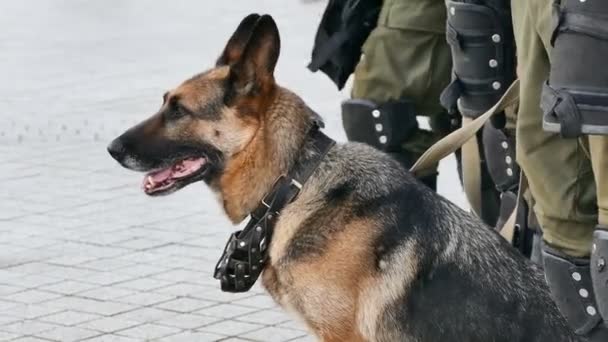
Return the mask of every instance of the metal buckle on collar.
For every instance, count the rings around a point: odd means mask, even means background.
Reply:
[[[276,194],[273,192],[269,192],[261,201],[261,202],[267,209],[271,209],[271,204],[267,202],[269,202],[269,198],[274,196]],[[302,189],[303,185],[295,179],[291,178],[290,181],[290,186],[293,186],[297,190],[296,195]],[[273,190],[276,186],[278,184],[285,179],[289,177],[283,174],[278,178],[277,179],[271,188]],[[295,197],[294,195],[294,197],[289,200],[291,201],[296,198]]]

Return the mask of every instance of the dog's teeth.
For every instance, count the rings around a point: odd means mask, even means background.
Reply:
[[[148,181],[147,187],[151,187],[150,188],[155,185],[155,184],[154,180],[152,176],[148,176],[147,182]]]

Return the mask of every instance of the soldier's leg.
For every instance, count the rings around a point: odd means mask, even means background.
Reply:
[[[559,12],[559,21],[552,37],[554,48],[551,54],[551,70],[549,80],[543,87],[541,103],[544,112],[543,123],[547,131],[557,132],[565,138],[573,139],[578,138],[589,148],[597,192],[588,191],[587,195],[580,202],[594,196],[593,203],[597,208],[597,218],[598,224],[591,250],[591,274],[597,305],[589,305],[587,309],[589,316],[602,316],[608,323],[608,271],[605,265],[608,255],[608,183],[608,159],[607,155],[608,141],[608,69],[600,67],[608,57],[608,2],[601,0],[563,0],[555,9]],[[588,136],[583,134],[597,134]],[[586,242],[586,237],[581,242]]]
[[[532,193],[536,202],[535,210],[544,234],[543,260],[546,278],[554,300],[575,331],[593,341],[607,341],[608,333],[598,313],[590,276],[589,257],[592,234],[597,218],[595,187],[590,162],[585,153],[585,147],[576,139],[565,139],[557,134],[544,132],[542,128],[542,112],[539,107],[542,85],[549,76],[551,49],[551,36],[553,32],[552,9],[552,0],[513,0],[513,5],[515,36],[518,48],[518,73],[521,79],[520,106],[517,121],[517,156],[521,166],[528,177]]]
[[[448,119],[439,102],[439,95],[450,79],[451,61],[450,52],[445,37],[445,6],[443,0],[415,0],[409,1],[385,0],[377,26],[372,32],[363,47],[363,54],[355,72],[352,94],[353,100],[346,101],[343,105],[343,121],[348,140],[365,142],[391,153],[408,168],[424,151],[446,132],[445,123]],[[432,131],[419,129],[415,116],[429,116]],[[426,184],[435,188],[436,170],[432,169],[424,173]]]
[[[542,126],[542,112],[539,106],[542,86],[550,73],[549,54],[551,47],[550,38],[553,30],[552,19],[552,0],[513,0],[513,16],[516,42],[518,49],[518,72],[521,82],[520,103],[517,119],[517,158],[529,180],[531,190],[536,202],[535,211],[542,226],[545,242],[571,256],[584,257],[589,255],[592,230],[597,218],[595,200],[595,184],[590,163],[577,139],[564,139],[557,134],[544,132]]]
[[[597,183],[598,225],[594,234],[594,239],[592,244],[591,267],[591,272],[594,290],[599,311],[608,327],[608,136],[589,136],[589,143],[590,151],[596,184]]]
[[[589,144],[593,170],[597,187],[598,221],[600,225],[608,228],[608,136],[589,136]]]
[[[467,124],[490,108],[501,96],[515,78],[514,63],[515,52],[512,29],[509,0],[476,1],[456,0],[446,0],[448,13],[447,38],[452,49],[453,65],[453,80],[441,95],[441,103],[451,112],[460,112],[463,117],[463,125]],[[504,130],[504,115],[500,115],[494,117],[503,117],[502,124],[495,120],[485,128],[483,133],[468,141],[462,148],[462,176],[464,189],[473,212],[491,226],[496,226],[500,203],[499,193],[513,190],[513,184],[517,185],[517,173],[514,167],[514,145],[508,140],[512,140]]]

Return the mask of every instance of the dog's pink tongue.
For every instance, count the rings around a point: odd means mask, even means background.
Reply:
[[[148,179],[150,179],[155,183],[160,183],[170,178],[172,174],[172,167],[168,167],[168,168],[152,173],[148,174]]]
[[[203,167],[206,162],[206,158],[188,158],[190,159],[183,160],[171,166],[161,170],[149,173],[144,178],[142,186],[145,192],[150,192],[169,185],[176,180],[189,176],[196,172]]]
[[[205,158],[191,158],[182,161],[174,166],[171,172],[171,176],[174,178],[179,178],[187,176],[195,172],[201,168],[205,163]]]

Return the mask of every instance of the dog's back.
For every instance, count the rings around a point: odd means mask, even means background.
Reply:
[[[348,340],[379,341],[509,341],[571,341],[575,339],[549,296],[542,274],[488,227],[419,183],[388,156],[362,144],[351,143],[336,146],[328,155],[297,200],[286,209],[277,227],[277,236],[271,248],[273,280],[265,282],[273,295],[285,306],[295,308],[308,323],[324,331],[324,324],[337,335],[344,336],[333,321],[359,331]],[[331,287],[343,288],[332,292],[321,278],[332,279]],[[333,279],[336,274],[342,277],[356,277],[355,281]],[[352,323],[343,312],[354,310]],[[342,296],[352,296],[356,299],[350,304]]]

